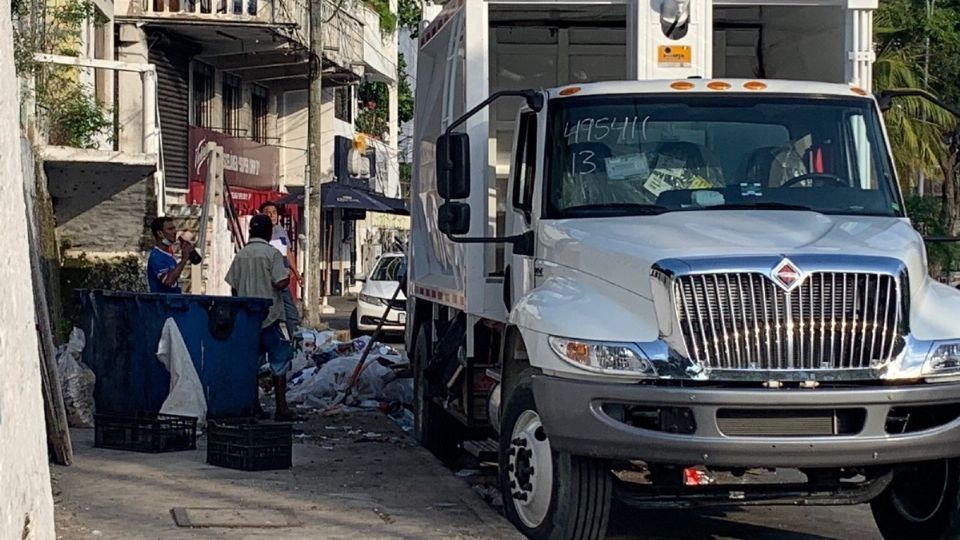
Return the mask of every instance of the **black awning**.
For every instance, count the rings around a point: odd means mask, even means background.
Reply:
[[[409,215],[406,200],[389,198],[377,193],[357,187],[347,185],[336,182],[327,182],[322,185],[322,208],[333,208],[361,210],[383,213],[403,215]],[[291,187],[289,195],[280,200],[277,204],[304,204],[305,196],[304,187]]]

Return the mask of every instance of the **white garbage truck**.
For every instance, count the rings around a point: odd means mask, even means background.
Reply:
[[[419,36],[406,343],[416,371],[416,433],[422,443],[443,458],[460,449],[498,461],[506,516],[529,538],[603,538],[613,499],[635,508],[679,508],[708,505],[870,504],[884,538],[959,538],[960,519],[960,293],[929,278],[924,243],[906,213],[881,115],[892,96],[871,94],[873,0],[607,0],[601,1],[451,0]]]

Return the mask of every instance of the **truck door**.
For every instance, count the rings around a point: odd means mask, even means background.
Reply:
[[[504,222],[509,235],[519,235],[534,230],[536,219],[534,213],[538,157],[538,121],[537,114],[531,111],[520,111],[515,139],[513,158],[511,165],[508,187],[511,202]],[[504,282],[504,301],[508,314],[516,301],[533,287],[534,262],[533,252],[523,253],[513,248],[506,255],[506,278]]]

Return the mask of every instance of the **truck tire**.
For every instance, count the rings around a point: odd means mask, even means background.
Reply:
[[[526,537],[538,540],[598,540],[605,537],[612,500],[612,475],[607,461],[552,451],[540,421],[529,379],[516,385],[507,405],[500,434],[499,457],[499,478],[506,516]]]
[[[420,444],[444,462],[452,461],[457,455],[459,440],[458,436],[462,434],[462,428],[430,398],[429,383],[425,377],[425,369],[430,363],[432,348],[429,323],[421,323],[416,330],[414,346],[411,357],[414,374],[414,397],[415,435]]]
[[[876,523],[885,540],[952,540],[960,538],[960,463],[956,458],[915,464],[897,470],[892,482],[883,493],[871,502],[871,508]]]

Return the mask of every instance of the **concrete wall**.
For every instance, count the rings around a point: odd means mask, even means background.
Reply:
[[[281,165],[280,170],[282,186],[304,186],[307,162],[308,130],[307,90],[285,92],[279,99],[277,126],[281,143]],[[322,126],[321,145],[322,167],[319,176],[323,182],[332,179],[334,162],[333,153],[335,135],[353,138],[355,132],[352,125],[335,118],[334,113],[333,88],[324,89],[322,108]]]
[[[92,254],[124,254],[141,252],[147,216],[152,214],[149,204],[147,180],[142,180],[122,188],[117,193],[110,189],[104,199],[105,192],[91,186],[89,181],[77,180],[74,184],[78,191],[86,193],[91,200],[91,206],[78,215],[67,220],[60,216],[66,211],[70,211],[59,205],[55,205],[58,216],[58,235],[61,245],[67,244],[71,252],[84,252]],[[70,182],[70,176],[58,176],[57,181],[50,184],[52,197],[57,198],[55,184],[65,184]],[[78,195],[70,204],[83,205]]]
[[[0,330],[0,431],[0,539],[54,539],[53,505],[48,464],[33,297],[27,238],[28,234],[24,193],[24,172],[32,169],[32,162],[22,163],[20,131],[9,127],[19,125],[18,84],[14,69],[12,40],[0,40],[0,124],[8,127],[0,131],[0,204],[13,218],[6,221],[5,232],[10,240],[0,261],[0,280],[4,285],[4,292],[0,297],[0,310],[4,317]],[[0,34],[9,36],[12,31],[10,2],[0,5]]]

